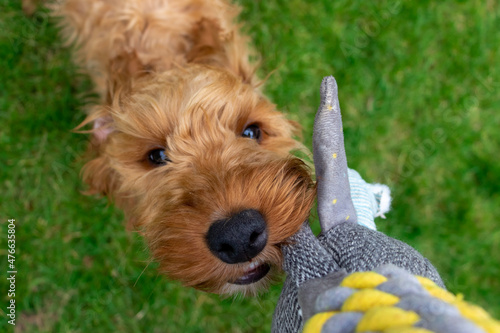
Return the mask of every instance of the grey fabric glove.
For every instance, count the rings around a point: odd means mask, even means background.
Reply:
[[[284,256],[284,267],[287,277],[273,317],[272,332],[298,332],[303,328],[303,315],[310,316],[301,309],[298,298],[299,288],[308,280],[325,276],[331,273],[345,274],[350,272],[371,270],[382,264],[391,263],[407,270],[411,273],[430,278],[440,286],[443,286],[441,278],[429,261],[408,245],[380,233],[358,225],[356,214],[351,198],[346,157],[343,138],[342,123],[338,98],[337,85],[334,78],[330,76],[323,79],[321,87],[321,104],[317,113],[314,126],[313,146],[318,190],[318,212],[322,233],[318,238],[314,236],[306,220],[300,232],[290,238],[290,242],[282,248]],[[335,275],[329,275],[330,279],[335,279]]]

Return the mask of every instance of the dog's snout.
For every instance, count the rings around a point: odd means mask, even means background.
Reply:
[[[206,236],[208,246],[212,253],[224,262],[231,264],[239,263],[248,261],[258,255],[266,246],[268,237],[267,233],[266,222],[260,213],[256,210],[244,210],[234,215],[227,219],[215,221],[210,227]]]

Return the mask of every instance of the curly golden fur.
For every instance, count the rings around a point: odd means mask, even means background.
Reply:
[[[129,223],[143,234],[162,272],[188,286],[214,293],[253,293],[266,285],[281,265],[280,247],[307,219],[316,192],[309,171],[301,160],[290,155],[290,151],[303,147],[291,137],[299,131],[296,123],[287,120],[260,92],[254,66],[249,61],[248,41],[240,32],[235,20],[239,11],[237,7],[220,0],[66,0],[52,6],[55,14],[60,17],[65,38],[76,45],[76,62],[89,73],[101,98],[100,104],[93,107],[79,129],[88,124],[93,124],[91,146],[94,156],[84,167],[83,177],[91,192],[106,195],[125,211]],[[217,221],[226,221],[245,210],[259,211],[265,221],[266,243],[257,255],[248,256],[248,260],[231,263],[221,260],[207,244],[208,229]],[[263,265],[270,267],[270,272],[250,283],[233,283],[242,277],[255,275],[255,268]],[[259,137],[241,135],[250,127],[258,129]],[[160,152],[163,159],[159,163],[150,157],[153,151]]]

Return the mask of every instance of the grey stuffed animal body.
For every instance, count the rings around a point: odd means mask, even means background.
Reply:
[[[308,308],[302,309],[298,298],[300,287],[307,281],[339,272],[347,273],[372,270],[383,264],[393,264],[411,273],[429,278],[440,286],[444,286],[437,271],[428,260],[407,244],[389,237],[381,233],[357,224],[357,216],[351,197],[338,94],[336,80],[332,77],[326,77],[321,84],[321,103],[315,120],[313,142],[314,160],[316,171],[318,191],[318,214],[322,231],[319,237],[315,237],[306,220],[301,230],[290,239],[290,244],[282,247],[285,259],[283,268],[288,274],[273,317],[272,332],[299,332],[303,325],[303,318],[311,315]]]

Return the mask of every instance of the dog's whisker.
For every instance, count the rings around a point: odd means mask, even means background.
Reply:
[[[147,264],[141,272],[139,276],[137,277],[136,281],[135,281],[133,286],[135,287],[137,284],[137,283],[146,270],[149,266],[150,264],[154,262],[154,260],[150,259],[147,263]]]

